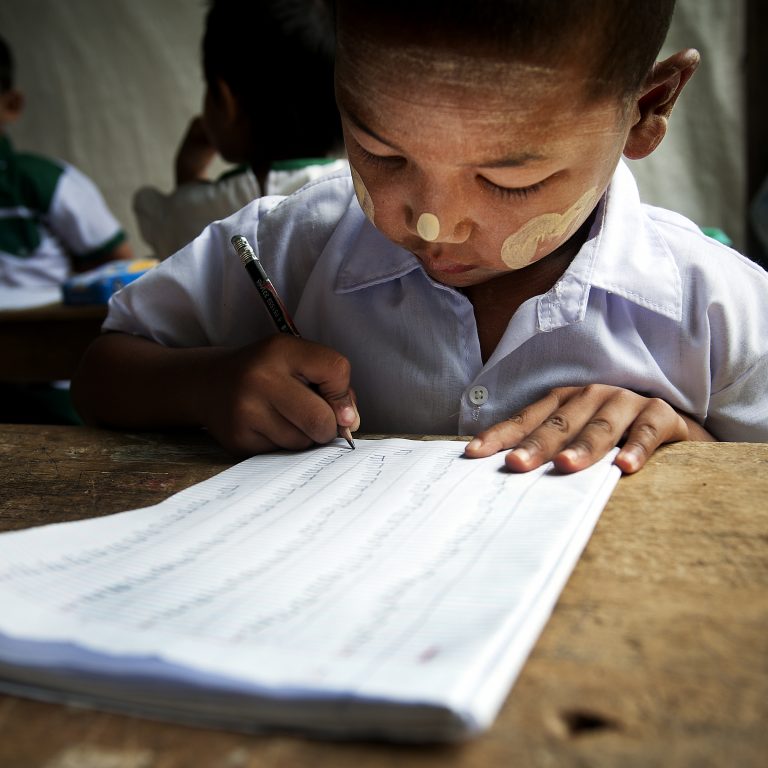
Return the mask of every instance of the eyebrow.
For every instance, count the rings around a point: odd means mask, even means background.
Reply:
[[[522,167],[533,161],[547,160],[546,156],[535,152],[522,152],[518,153],[467,164],[466,167],[475,167],[493,169]],[[356,127],[376,140],[398,152],[402,152],[401,148],[378,134],[366,124],[356,115],[348,109],[342,110],[346,116]]]
[[[344,109],[342,110],[348,119],[358,128],[379,142],[397,151],[402,151],[401,148],[394,144],[389,140],[379,135],[367,125],[356,115],[348,109]]]
[[[530,162],[545,160],[546,156],[533,152],[523,152],[515,154],[471,164],[483,168],[500,168],[519,167],[524,166]]]

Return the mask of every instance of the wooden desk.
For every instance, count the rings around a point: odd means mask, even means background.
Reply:
[[[0,381],[11,382],[38,382],[71,379],[86,347],[100,332],[101,325],[106,317],[106,305],[68,306],[59,303],[25,310],[0,310]]]
[[[670,445],[654,457],[646,470],[621,480],[555,610],[492,730],[476,740],[460,746],[421,748],[382,745],[325,743],[285,736],[248,736],[186,727],[0,696],[0,766],[78,768],[296,767],[329,768],[567,766],[764,766],[768,747],[768,445],[702,444]],[[0,426],[0,528],[10,529],[104,514],[153,503],[232,464],[230,459],[202,434],[150,435],[109,433],[77,427]]]

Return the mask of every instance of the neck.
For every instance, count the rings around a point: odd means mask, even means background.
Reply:
[[[594,211],[574,235],[549,255],[526,267],[474,286],[466,287],[463,292],[473,305],[483,363],[487,360],[495,349],[509,322],[519,306],[531,297],[541,295],[551,289],[566,270],[586,240],[595,216]]]

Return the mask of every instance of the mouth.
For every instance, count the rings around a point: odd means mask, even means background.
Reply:
[[[431,274],[440,274],[449,275],[462,274],[474,270],[474,266],[450,260],[446,257],[441,249],[410,248],[411,252],[418,258],[427,272]]]
[[[430,274],[440,274],[451,275],[462,274],[470,271],[474,268],[470,265],[454,264],[439,262],[429,262],[422,260],[425,268]]]

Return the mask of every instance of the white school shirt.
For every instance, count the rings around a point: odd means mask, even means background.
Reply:
[[[110,251],[125,240],[125,234],[93,181],[79,170],[68,163],[25,152],[16,153],[7,136],[0,136],[0,287],[15,288],[35,288],[61,285],[72,273],[72,259],[84,267]]]
[[[150,247],[155,258],[165,259],[194,239],[209,223],[227,217],[262,195],[288,196],[305,184],[324,175],[348,169],[347,160],[308,161],[290,168],[272,168],[266,178],[266,189],[262,191],[254,172],[246,166],[226,174],[215,182],[200,182],[184,184],[167,194],[151,186],[139,188],[133,198],[133,208],[142,237]]]
[[[482,362],[472,305],[460,291],[431,281],[412,254],[392,244],[367,221],[358,204],[348,174],[326,177],[285,198],[261,198],[224,221],[211,225],[192,243],[113,297],[104,329],[139,334],[169,346],[220,345],[239,348],[276,332],[269,316],[229,241],[234,234],[244,234],[256,249],[305,338],[333,347],[349,358],[364,432],[473,434],[508,417],[557,386],[606,383],[658,397],[693,416],[721,440],[768,441],[768,275],[754,263],[704,235],[687,218],[641,204],[631,172],[621,163],[600,205],[587,241],[551,291],[522,303],[489,360]]]

